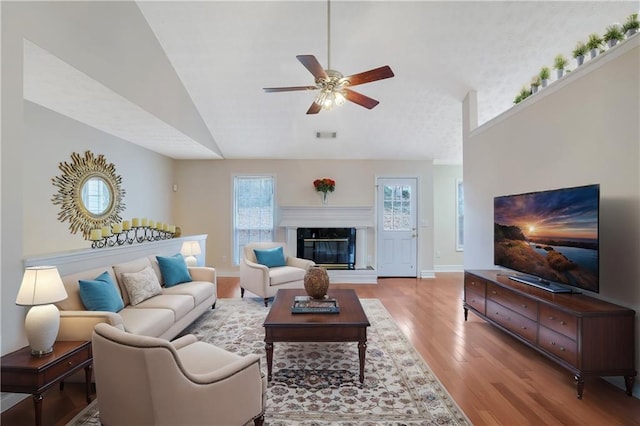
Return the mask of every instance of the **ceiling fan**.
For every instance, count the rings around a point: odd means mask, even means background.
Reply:
[[[308,114],[318,114],[322,109],[329,110],[336,106],[341,105],[347,100],[369,109],[375,108],[379,101],[349,89],[349,87],[393,77],[394,73],[388,65],[345,77],[338,71],[331,69],[330,60],[330,0],[327,0],[327,69],[325,70],[313,55],[297,55],[296,57],[302,64],[315,78],[315,85],[267,88],[262,89],[267,93],[276,92],[311,90],[319,90],[319,94],[306,112]]]

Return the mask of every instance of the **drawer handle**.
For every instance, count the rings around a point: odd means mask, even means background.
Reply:
[[[526,309],[527,307],[527,305],[526,304],[522,304],[521,307]]]
[[[561,320],[560,323],[561,325],[565,325],[566,323],[566,322]]]
[[[565,348],[561,346],[559,349],[561,350],[559,351],[565,351]]]
[[[549,343],[553,346],[557,345],[556,344],[556,343],[552,341]]]
[[[520,327],[524,330],[527,330],[527,327],[525,326]]]
[[[549,316],[549,318],[548,319],[552,321],[554,320],[554,317],[553,316]]]
[[[492,290],[492,294],[494,294],[494,295],[498,293],[496,292],[498,291]]]
[[[68,366],[72,366],[73,364],[70,360],[68,363]]]

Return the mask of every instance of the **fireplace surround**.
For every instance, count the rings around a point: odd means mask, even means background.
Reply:
[[[373,241],[375,221],[374,208],[369,206],[324,206],[279,206],[279,219],[278,224],[284,233],[284,238],[288,245],[292,255],[298,256],[297,243],[297,229],[302,228],[354,228],[356,233],[354,254],[355,262],[354,269],[328,269],[331,283],[352,283],[375,284],[377,280],[376,270],[371,266],[374,261],[370,242]]]

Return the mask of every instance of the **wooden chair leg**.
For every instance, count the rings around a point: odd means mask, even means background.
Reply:
[[[263,415],[255,419],[254,420],[254,425],[257,426],[262,426],[264,422],[264,415]]]
[[[268,298],[264,298],[264,303],[265,307],[268,307],[268,300],[269,300]]]
[[[241,287],[240,289],[241,293],[241,298],[242,298],[244,297],[245,289]]]

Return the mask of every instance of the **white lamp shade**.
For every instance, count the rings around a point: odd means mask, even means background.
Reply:
[[[201,250],[200,245],[198,241],[186,241],[182,243],[181,254],[186,257],[189,256],[193,256],[198,255],[202,253]]]
[[[44,305],[58,302],[63,300],[68,297],[61,278],[55,266],[38,266],[26,268],[24,274],[23,278],[16,300],[16,305],[27,306],[31,306]]]

